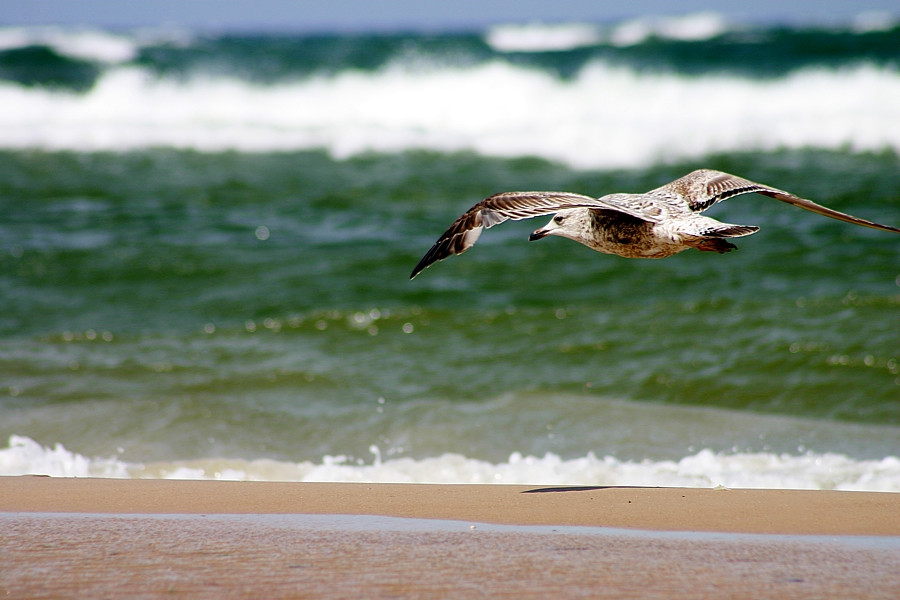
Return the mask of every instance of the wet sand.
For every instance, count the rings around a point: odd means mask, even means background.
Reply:
[[[687,598],[900,598],[900,494],[808,491],[651,488],[552,488],[536,486],[343,484],[75,479],[36,477],[0,477],[0,595],[13,598],[160,598],[512,597]]]

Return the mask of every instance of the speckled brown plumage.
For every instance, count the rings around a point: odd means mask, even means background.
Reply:
[[[759,227],[723,223],[700,214],[714,204],[741,194],[758,193],[831,218],[862,226],[898,233],[900,229],[859,218],[831,209],[781,190],[718,171],[701,168],[649,192],[638,194],[616,193],[597,198],[566,192],[504,192],[493,195],[476,204],[457,219],[437,241],[413,269],[410,279],[435,262],[463,252],[475,244],[483,230],[510,219],[517,220],[550,214],[555,216],[546,226],[531,234],[532,241],[552,234],[568,238],[601,252],[631,258],[664,258],[690,248],[721,253],[736,248],[724,238],[740,237],[756,232]]]

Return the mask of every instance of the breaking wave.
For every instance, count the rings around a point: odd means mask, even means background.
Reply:
[[[0,475],[38,474],[65,477],[95,477],[329,482],[426,483],[484,483],[562,485],[704,487],[852,490],[863,491],[900,491],[900,458],[892,456],[877,460],[856,460],[841,454],[808,452],[798,455],[766,453],[722,453],[704,449],[677,460],[623,461],[611,456],[598,457],[591,453],[579,458],[565,459],[551,453],[539,457],[512,453],[506,462],[493,463],[452,453],[425,459],[397,458],[382,460],[379,449],[373,445],[371,463],[343,456],[326,456],[318,461],[289,462],[266,459],[205,459],[143,464],[126,462],[116,458],[89,458],[68,450],[61,445],[45,447],[25,436],[11,436],[8,448],[0,450]]]
[[[572,80],[565,80],[538,69],[494,61],[474,66],[422,69],[400,64],[370,72],[352,70],[265,85],[230,77],[166,78],[132,65],[110,69],[84,94],[0,82],[0,148],[90,151],[117,151],[161,147],[199,150],[256,152],[325,149],[338,159],[369,152],[392,153],[415,149],[449,152],[470,151],[497,157],[537,156],[578,168],[633,168],[661,162],[689,159],[717,152],[812,148],[864,151],[900,150],[900,129],[883,126],[900,120],[900,75],[892,68],[867,65],[838,69],[808,68],[780,78],[754,79],[731,75],[688,76],[674,73],[647,73],[594,60]]]

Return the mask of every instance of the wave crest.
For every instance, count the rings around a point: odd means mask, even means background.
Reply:
[[[551,453],[538,457],[513,453],[506,462],[496,464],[454,453],[424,459],[398,458],[382,460],[377,446],[371,448],[374,458],[370,464],[342,456],[326,456],[316,463],[307,461],[295,463],[265,459],[204,459],[147,464],[127,463],[116,458],[91,459],[69,451],[59,444],[49,449],[24,436],[11,436],[8,449],[0,450],[0,475],[40,474],[54,476],[278,481],[401,483],[485,483],[563,485],[701,487],[826,489],[869,491],[900,491],[900,459],[892,456],[877,460],[857,460],[841,454],[809,452],[798,456],[763,452],[751,453],[719,453],[705,449],[677,460],[623,461],[611,456],[597,457],[591,451],[582,457],[566,459]]]
[[[44,27],[12,27],[0,28],[0,51],[36,46],[46,46],[53,49],[57,54],[75,59],[107,63],[122,63],[135,59],[138,53],[139,45],[133,36],[122,35],[95,29],[70,29],[52,26]]]
[[[185,80],[158,78],[137,67],[112,68],[86,95],[0,84],[0,148],[94,151],[171,147],[207,151],[286,151],[324,148],[340,159],[369,151],[393,153],[416,148],[444,152],[469,151],[497,157],[535,156],[581,168],[627,168],[694,158],[717,152],[809,147],[863,151],[900,150],[900,130],[883,125],[900,121],[900,77],[895,70],[865,65],[837,70],[810,68],[780,79],[758,80],[726,75],[691,77],[669,73],[645,73],[596,61],[586,66],[573,81],[561,80],[545,72],[496,61],[468,68],[408,69],[397,65],[374,72],[345,71],[333,76],[317,76],[300,81],[260,85],[232,78],[195,77]]]
[[[554,23],[502,24],[489,28],[485,35],[485,42],[497,52],[563,52],[585,47],[605,45],[624,47],[642,44],[653,38],[680,41],[704,41],[723,35],[732,29],[723,15],[713,12],[702,12],[679,16],[644,17],[626,21],[610,27],[587,23]]]

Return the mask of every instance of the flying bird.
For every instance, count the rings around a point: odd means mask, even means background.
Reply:
[[[700,169],[644,194],[615,193],[598,198],[567,192],[501,192],[480,201],[458,218],[441,236],[413,269],[410,280],[431,264],[465,251],[476,243],[484,229],[508,221],[553,214],[551,221],[530,235],[529,240],[533,241],[552,235],[568,238],[600,252],[630,258],[665,258],[691,248],[702,251],[725,253],[737,248],[726,239],[749,235],[758,231],[759,227],[724,223],[700,214],[716,203],[741,194],[758,193],[837,220],[885,231],[900,233],[900,228],[884,225],[839,212],[781,190],[720,171]]]

